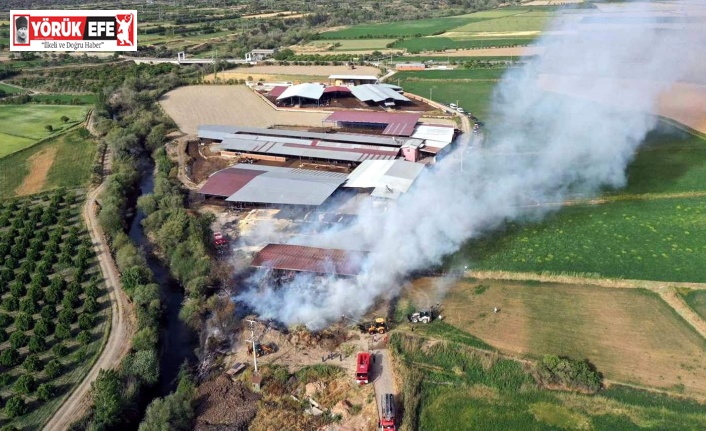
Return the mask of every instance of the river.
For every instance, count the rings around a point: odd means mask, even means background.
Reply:
[[[196,333],[179,318],[179,312],[184,296],[183,288],[170,276],[168,268],[151,252],[152,247],[144,233],[141,224],[146,215],[138,209],[130,225],[129,236],[136,245],[144,250],[148,264],[154,276],[155,282],[159,284],[163,311],[160,330],[160,368],[159,381],[156,388],[149,393],[151,399],[157,397],[163,397],[175,389],[180,366],[185,360],[194,365],[196,361],[194,350],[198,345],[198,338]],[[154,165],[150,159],[150,164],[143,170],[139,186],[140,188],[138,197],[144,194],[152,193],[154,186]]]

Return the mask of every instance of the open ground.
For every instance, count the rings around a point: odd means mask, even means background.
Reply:
[[[380,70],[374,67],[366,66],[362,66],[351,69],[347,66],[283,66],[267,65],[265,66],[257,66],[245,68],[239,68],[232,70],[218,73],[217,77],[221,80],[237,79],[245,80],[249,77],[256,81],[260,80],[272,82],[293,81],[287,77],[293,77],[300,82],[311,82],[315,81],[324,82],[328,82],[328,76],[336,74],[379,76]],[[213,81],[214,75],[210,74],[205,77],[205,81]]]
[[[194,86],[182,87],[165,94],[160,100],[161,105],[169,116],[174,120],[181,131],[188,134],[196,134],[198,125],[209,124],[218,124],[239,126],[264,127],[275,125],[296,125],[320,127],[323,121],[329,114],[320,112],[295,112],[276,110],[246,86]]]
[[[505,352],[535,357],[545,354],[565,355],[576,359],[588,359],[610,380],[655,387],[702,396],[706,395],[706,342],[654,293],[640,289],[616,289],[597,286],[483,280],[477,282],[463,281],[451,285],[443,302],[443,312],[446,322],[474,335]],[[422,279],[414,283],[411,294],[423,303],[428,291],[435,291],[434,280]],[[493,307],[499,307],[500,313],[493,313]]]

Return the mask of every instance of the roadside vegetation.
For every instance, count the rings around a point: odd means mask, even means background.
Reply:
[[[5,406],[0,417],[6,425],[29,429],[39,429],[51,416],[63,399],[85,375],[100,351],[109,328],[109,300],[105,291],[91,242],[79,215],[82,203],[79,193],[62,189],[21,199],[0,200],[0,286],[2,293],[0,319],[0,342],[2,346],[0,357],[0,392]]]

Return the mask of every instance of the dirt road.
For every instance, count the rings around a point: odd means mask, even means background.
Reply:
[[[100,369],[108,369],[117,367],[122,359],[129,351],[134,328],[134,323],[132,319],[131,307],[120,283],[118,270],[109,252],[102,230],[99,226],[95,210],[96,197],[100,194],[105,183],[89,193],[82,214],[89,231],[110,298],[111,304],[111,325],[108,339],[98,359],[84,379],[70,394],[44,427],[44,431],[58,431],[67,429],[72,422],[80,418],[85,412],[89,406],[89,395],[91,384],[97,377]]]
[[[382,411],[382,406],[381,404],[383,395],[390,393],[394,394],[397,401],[396,391],[394,385],[394,378],[389,353],[387,349],[374,350],[374,361],[373,365],[374,387],[379,416]]]

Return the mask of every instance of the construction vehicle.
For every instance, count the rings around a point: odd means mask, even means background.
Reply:
[[[386,393],[388,394],[383,394],[381,401],[381,410],[380,431],[396,431],[395,420],[395,403],[393,394]]]
[[[367,322],[359,324],[359,328],[363,333],[367,332],[369,334],[373,334],[377,333],[379,334],[383,334],[389,331],[389,328],[384,318],[378,317],[372,322]]]
[[[429,323],[442,317],[439,313],[439,304],[435,305],[437,306],[433,306],[428,310],[419,310],[407,315],[408,320],[412,323]]]
[[[259,357],[274,353],[275,351],[275,346],[271,344],[267,344],[255,343],[255,353],[256,357]],[[253,347],[252,343],[248,343],[248,354],[251,355],[253,354]]]
[[[356,368],[356,382],[361,385],[369,383],[369,370],[370,366],[371,356],[369,352],[360,352],[357,357]]]

